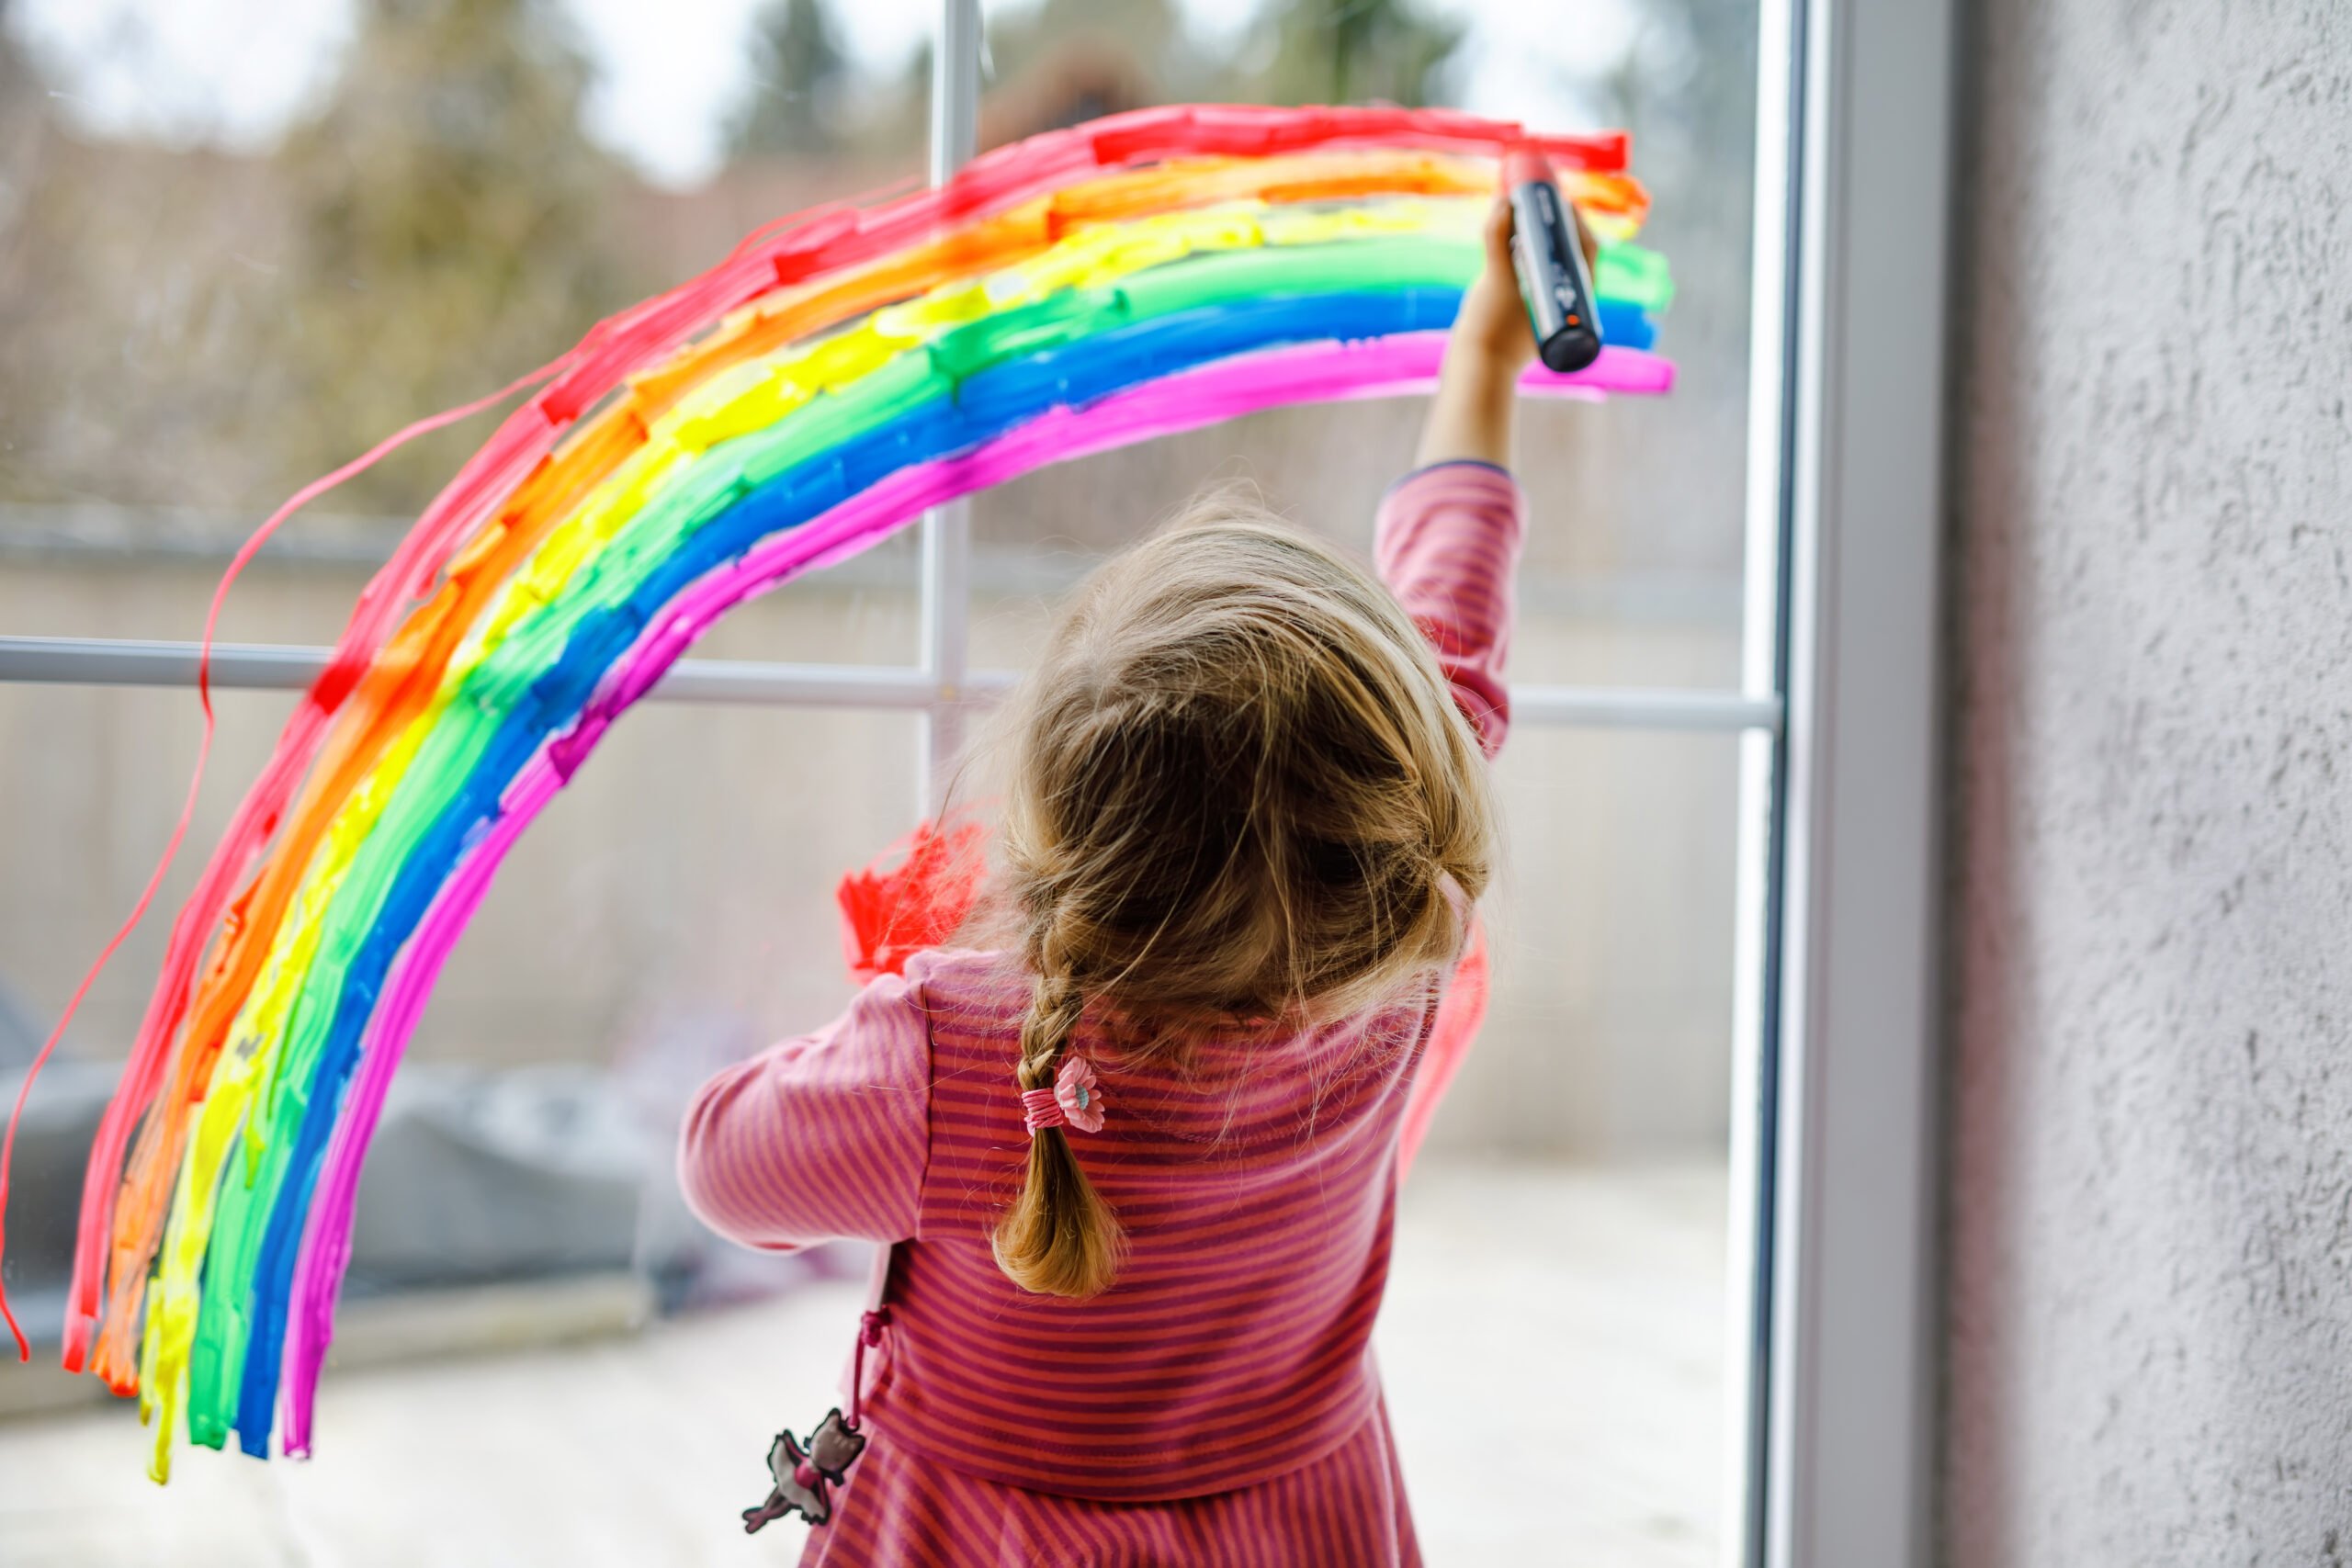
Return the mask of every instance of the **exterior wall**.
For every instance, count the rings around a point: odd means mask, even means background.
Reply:
[[[2352,11],[2323,0],[1990,0],[1974,10],[1963,140],[1971,159],[1956,436],[1953,771],[1944,1560],[1961,1568],[2156,1563],[2338,1563],[2352,1558],[2352,799],[2340,760],[2352,743]]]

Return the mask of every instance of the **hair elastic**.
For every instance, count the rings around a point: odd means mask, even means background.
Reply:
[[[1094,1067],[1083,1055],[1067,1053],[1052,1087],[1025,1091],[1022,1096],[1025,1125],[1033,1137],[1046,1128],[1069,1125],[1089,1134],[1100,1131],[1103,1123],[1103,1100]]]

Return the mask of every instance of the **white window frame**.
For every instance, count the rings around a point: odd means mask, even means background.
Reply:
[[[1747,1243],[1759,1299],[1738,1490],[1746,1529],[1724,1554],[1744,1568],[1925,1568],[1932,1554],[1934,1139],[1930,1103],[1939,1034],[1937,931],[1939,563],[1955,38],[1953,0],[1762,0],[1758,123],[1790,127],[1790,146],[1759,149],[1749,586],[1760,592],[1755,543],[1775,533],[1776,616],[1751,616],[1747,678],[1786,699],[1778,769],[1752,762],[1745,777],[1780,782],[1768,811],[1777,831],[1749,836],[1742,864],[1758,888],[1744,942],[1760,960],[1743,968],[1756,1049],[1740,1055],[1754,1114],[1732,1120],[1770,1145],[1732,1164],[1759,1181]],[[1777,622],[1778,648],[1763,648],[1755,626]]]
[[[1739,1568],[1924,1568],[1929,1555],[1931,1142],[1928,1093],[1934,1059],[1938,568],[1953,28],[1952,0],[1760,0],[1755,298],[1742,685],[1735,691],[1515,685],[1516,723],[1728,733],[1741,736],[1728,1363],[1732,1389],[1724,1561]],[[910,711],[923,716],[919,786],[928,809],[962,743],[967,715],[1013,679],[967,663],[972,563],[967,504],[929,512],[921,525],[921,657],[907,667],[681,660],[650,700]],[[0,682],[183,686],[194,683],[198,647],[187,642],[0,636]],[[982,44],[978,0],[942,0],[933,94],[931,177],[942,181],[974,152]],[[232,643],[215,649],[211,678],[217,687],[300,690],[328,664],[325,648]]]

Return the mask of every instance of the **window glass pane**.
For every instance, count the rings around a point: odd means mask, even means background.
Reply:
[[[684,28],[663,8],[535,0],[164,4],[161,0],[31,0],[0,9],[0,630],[20,635],[194,637],[228,557],[284,497],[415,418],[484,394],[570,347],[594,321],[715,265],[749,230],[819,202],[922,179],[928,90],[920,31],[834,16],[826,39],[803,40],[782,5],[757,28],[742,5]],[[224,639],[323,643],[340,636],[360,584],[495,423],[488,414],[418,441],[296,517],[247,572],[220,626]],[[902,546],[730,624],[714,652],[763,659],[906,662],[913,657],[915,555]]]
[[[1105,110],[1199,98],[1292,102],[1388,100],[1453,106],[1555,130],[1619,125],[1634,132],[1634,166],[1655,199],[1641,242],[1670,258],[1678,289],[1659,338],[1680,375],[1672,396],[1588,404],[1529,400],[1521,412],[1518,466],[1532,512],[1514,675],[1531,682],[1729,686],[1737,683],[1744,506],[1756,18],[1752,0],[1581,0],[1564,6],[1526,6],[1519,0],[1122,0],[1114,6],[1046,1],[987,6],[993,72],[981,118],[984,146]],[[1018,611],[1024,553],[1043,539],[1092,552],[1126,538],[1212,478],[1247,478],[1301,523],[1342,538],[1367,539],[1372,503],[1409,462],[1421,411],[1418,401],[1279,412],[1138,452],[1111,454],[981,495],[974,507],[982,615]]]
[[[516,852],[436,992],[362,1197],[379,1196],[321,1405],[321,1463],[266,1474],[209,1454],[186,1456],[169,1493],[140,1484],[130,1408],[0,1423],[0,1536],[59,1561],[107,1561],[169,1536],[191,1560],[243,1560],[265,1538],[374,1542],[402,1562],[461,1529],[487,1560],[737,1561],[766,1434],[831,1402],[863,1289],[825,1277],[735,1311],[645,1318],[646,1303],[764,1295],[778,1269],[698,1235],[659,1177],[679,1097],[707,1066],[830,1016],[847,994],[830,889],[912,822],[917,717],[653,705],[633,714]],[[929,5],[775,0],[724,82],[665,118],[629,80],[676,11],[589,1],[399,7],[446,22],[450,60],[479,61],[525,40],[552,96],[547,118],[501,131],[594,198],[545,215],[568,238],[560,288],[480,299],[469,258],[454,301],[384,307],[374,250],[346,277],[319,270],[305,205],[365,170],[304,174],[305,126],[366,55],[362,23],[311,20],[321,64],[261,130],[157,121],[120,104],[244,101],[232,61],[173,53],[175,30],[79,27],[80,12],[166,17],[168,6],[24,0],[0,27],[0,171],[57,248],[0,269],[0,397],[44,387],[43,412],[0,453],[0,631],[192,637],[227,542],[294,485],[413,414],[473,393],[569,342],[594,315],[707,264],[752,226],[817,199],[920,174]],[[1548,1561],[1561,1550],[1636,1567],[1715,1561],[1722,1450],[1724,1165],[1736,740],[1521,728],[1498,765],[1511,840],[1491,918],[1497,986],[1487,1025],[1405,1193],[1380,1356],[1421,1535],[1431,1562]],[[992,6],[982,144],[1153,99],[1385,97],[1443,102],[1554,125],[1630,124],[1682,291],[1664,337],[1684,377],[1671,400],[1528,409],[1521,431],[1534,524],[1514,672],[1521,681],[1722,686],[1736,679],[1754,15],[1748,0],[1618,0],[1573,7],[1342,0]],[[134,893],[167,829],[195,739],[189,694],[0,688],[0,821],[41,826],[1,834],[0,973],[36,1036]],[[1207,478],[1246,476],[1307,525],[1367,547],[1372,506],[1409,450],[1421,409],[1403,402],[1283,412],[1046,472],[977,499],[973,661],[1024,664],[1069,582]],[[250,574],[221,632],[237,639],[331,640],[371,561],[480,435],[480,423],[435,441],[306,521]],[[916,644],[910,541],[737,612],[699,653],[904,662]],[[151,982],[171,909],[292,703],[282,694],[225,694],[214,777],[185,863],[77,1024],[56,1105],[106,1090]],[[68,1126],[12,1195],[11,1286],[61,1254],[81,1144]],[[430,321],[430,353],[390,342],[393,321]],[[513,1175],[597,1147],[560,1182]],[[413,152],[413,107],[371,131]],[[636,1328],[589,1347],[515,1345]],[[761,1548],[788,1557],[800,1535],[785,1524]],[[854,1273],[841,1256],[789,1269]],[[321,383],[329,406],[286,412]]]
[[[1482,1049],[1463,1066],[1430,1147],[1608,1159],[1721,1151],[1727,1131],[1738,739],[1729,736],[1566,730],[1517,726],[1496,765],[1505,812],[1506,852],[1498,887],[1488,901],[1496,970]]]
[[[1539,1561],[1549,1547],[1610,1563],[1710,1565],[1717,1562],[1724,1382],[1726,1150],[1737,743],[1734,737],[1563,731],[1518,727],[1496,763],[1509,836],[1502,879],[1487,907],[1494,986],[1485,1028],[1443,1102],[1401,1199],[1397,1254],[1378,1346],[1418,1526],[1430,1563]]]

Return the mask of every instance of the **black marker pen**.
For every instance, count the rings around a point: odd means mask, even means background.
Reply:
[[[1505,180],[1514,216],[1513,259],[1542,363],[1555,372],[1570,372],[1589,367],[1599,355],[1602,345],[1591,280],[1568,206],[1557,188],[1548,159],[1532,146],[1510,149],[1504,161]]]

